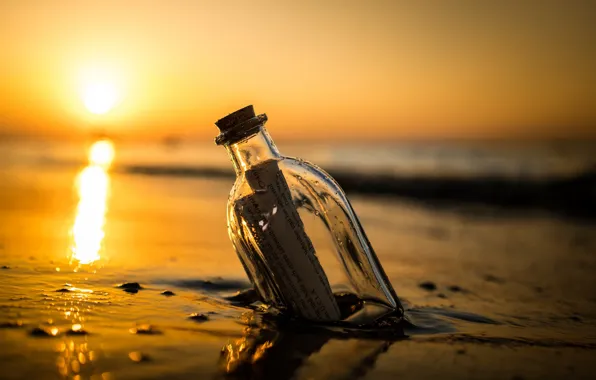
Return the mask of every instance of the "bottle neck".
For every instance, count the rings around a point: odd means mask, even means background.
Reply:
[[[281,156],[265,127],[261,126],[256,133],[236,142],[224,145],[229,154],[234,166],[237,175],[240,175],[254,166],[266,161],[273,160],[279,160]]]

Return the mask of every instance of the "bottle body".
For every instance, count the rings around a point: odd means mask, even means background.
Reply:
[[[229,236],[249,278],[265,304],[308,320],[323,322],[345,322],[356,325],[368,325],[386,315],[402,316],[403,309],[345,194],[338,184],[323,170],[308,162],[279,155],[265,128],[261,127],[255,134],[228,147],[238,175],[228,201],[227,211]]]

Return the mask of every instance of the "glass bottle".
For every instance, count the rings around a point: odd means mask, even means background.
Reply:
[[[344,192],[331,176],[318,167],[303,160],[281,156],[264,126],[267,119],[266,114],[256,115],[252,106],[247,106],[215,122],[221,133],[215,142],[226,147],[238,176],[228,198],[227,213],[229,236],[247,274],[262,302],[294,317],[317,322],[340,322],[351,325],[371,325],[384,316],[402,317],[403,309]]]

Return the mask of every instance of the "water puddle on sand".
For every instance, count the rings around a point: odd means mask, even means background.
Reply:
[[[179,374],[207,374],[237,378],[301,377],[314,372],[334,378],[320,361],[321,355],[329,360],[344,360],[334,373],[340,378],[361,377],[375,369],[375,362],[392,351],[394,346],[412,342],[462,347],[470,344],[508,347],[577,348],[593,350],[594,345],[544,339],[527,339],[475,333],[474,326],[486,327],[503,325],[501,321],[451,308],[408,308],[404,322],[375,329],[357,329],[339,325],[332,326],[312,325],[290,320],[268,312],[260,312],[251,305],[255,300],[254,292],[245,290],[246,282],[233,279],[198,279],[137,281],[114,284],[96,275],[92,283],[86,282],[84,273],[70,272],[71,282],[63,282],[67,273],[50,272],[33,282],[27,271],[14,268],[9,279],[11,294],[0,290],[0,333],[3,342],[0,357],[8,372],[32,378],[44,378],[53,374],[71,378],[146,378],[175,377]],[[165,288],[172,289],[170,295],[163,295]]]
[[[421,294],[416,305],[403,298],[407,318],[399,323],[389,322],[373,328],[355,328],[342,325],[314,325],[288,319],[256,306],[256,296],[246,280],[233,277],[186,277],[113,267],[100,269],[101,262],[90,265],[70,264],[65,260],[37,266],[15,261],[2,270],[3,282],[0,288],[0,360],[4,365],[4,370],[15,378],[47,378],[58,375],[67,378],[114,379],[180,378],[188,376],[246,378],[331,378],[390,377],[402,373],[403,365],[425,359],[432,350],[438,350],[435,357],[451,357],[458,363],[473,352],[489,350],[491,357],[513,360],[513,351],[501,349],[531,350],[540,358],[555,352],[594,351],[596,344],[588,339],[579,340],[552,330],[530,328],[517,318],[513,324],[510,316],[483,315],[452,305],[423,304],[419,301],[440,290],[415,287],[402,289],[404,294]],[[472,305],[473,293],[451,286],[448,300],[441,297],[427,298],[434,301]],[[419,371],[427,367],[420,361]],[[59,265],[63,270],[55,271],[54,265]],[[384,375],[375,372],[384,367]],[[582,321],[573,320],[574,328]]]

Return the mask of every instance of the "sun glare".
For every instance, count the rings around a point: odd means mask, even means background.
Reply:
[[[118,99],[118,91],[113,83],[105,82],[101,83],[91,83],[86,85],[83,91],[83,100],[86,107],[90,112],[99,115],[104,114],[111,110],[115,106]]]

